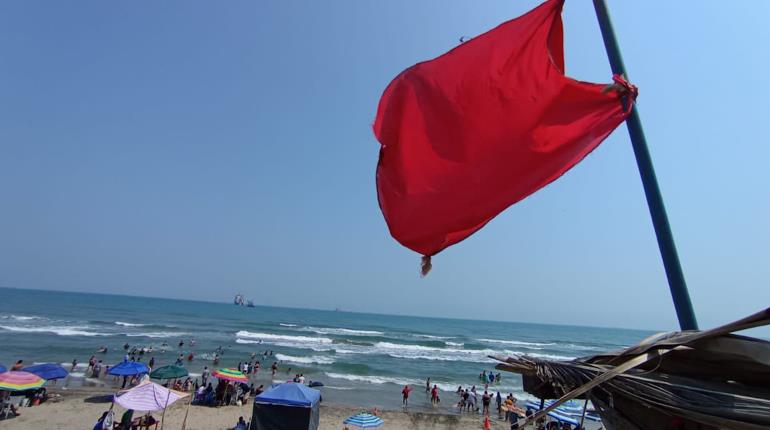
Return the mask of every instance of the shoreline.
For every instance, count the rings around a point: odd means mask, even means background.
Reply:
[[[102,413],[110,408],[111,403],[105,399],[115,391],[99,387],[81,387],[64,390],[53,387],[47,392],[61,396],[37,406],[20,408],[21,416],[1,420],[3,429],[14,430],[41,428],[56,430],[73,430],[90,429]],[[423,430],[483,428],[483,417],[479,415],[452,414],[441,411],[396,410],[383,408],[381,416],[385,421],[385,427],[398,430],[417,429]],[[186,430],[194,430],[231,429],[241,415],[248,421],[251,417],[253,403],[249,401],[246,405],[215,407],[192,405],[189,409]],[[344,419],[366,409],[345,404],[323,401],[320,410],[320,430],[338,430],[344,427],[342,423]],[[186,398],[168,407],[164,420],[164,429],[179,429],[189,405]],[[490,416],[491,428],[501,430],[509,428],[508,423]],[[125,411],[122,407],[115,405],[116,419]],[[159,410],[152,415],[159,420],[161,415]]]

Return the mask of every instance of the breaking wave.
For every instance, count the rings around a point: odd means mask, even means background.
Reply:
[[[61,326],[24,327],[10,326],[0,325],[0,329],[1,329],[13,332],[24,333],[53,333],[60,336],[85,336],[89,337],[102,336],[110,336],[113,334],[87,331],[88,327],[72,326],[73,327]]]
[[[322,337],[312,337],[304,336],[284,335],[252,332],[242,330],[236,333],[236,336],[240,338],[257,339],[267,343],[272,343],[284,341],[285,342],[305,343],[318,344],[331,344],[333,339]]]
[[[334,335],[367,336],[382,336],[385,334],[379,331],[363,330],[356,330],[344,328],[323,328],[308,326],[297,329],[300,331],[307,331],[325,335]]]
[[[323,356],[319,356],[299,357],[277,353],[275,356],[278,360],[300,364],[331,364],[335,362],[334,358]]]

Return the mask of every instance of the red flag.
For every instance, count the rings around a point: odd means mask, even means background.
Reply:
[[[377,174],[378,200],[392,236],[405,246],[426,256],[431,256],[471,235],[503,210],[558,178],[599,145],[627,116],[631,109],[623,109],[620,97],[625,94],[636,95],[636,88],[616,76],[615,91],[604,91],[608,86],[577,81],[564,75],[562,9],[563,0],[550,0],[524,15],[464,43],[438,58],[417,64],[405,70],[388,85],[379,103],[374,132],[381,145]]]

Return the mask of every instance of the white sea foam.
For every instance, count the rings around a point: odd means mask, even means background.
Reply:
[[[280,341],[301,343],[322,344],[331,344],[333,339],[322,337],[314,337],[302,336],[284,335],[252,332],[241,330],[236,333],[236,336],[240,338],[256,339],[261,340],[267,343],[274,343]]]
[[[21,327],[0,325],[0,329],[2,329],[13,332],[28,333],[53,333],[62,336],[86,336],[90,337],[99,336],[111,336],[110,333],[91,332],[85,330],[89,327],[73,326],[53,326],[31,327]]]
[[[279,323],[280,326],[287,327],[297,327],[297,325],[296,324],[284,323]]]
[[[540,358],[552,360],[559,360],[566,361],[575,359],[576,357],[569,356],[565,356],[553,354],[546,354],[526,352],[526,353],[510,351],[505,351],[512,355],[525,355]]]
[[[331,364],[335,362],[334,358],[323,356],[319,356],[299,357],[277,353],[275,356],[278,360],[300,364]]]
[[[544,343],[530,342],[511,340],[485,339],[478,339],[479,341],[487,343],[501,344],[508,345],[513,345],[522,347],[530,349],[542,349],[542,347],[555,345],[555,343]]]
[[[343,328],[333,328],[305,326],[297,330],[303,331],[307,331],[312,332],[319,334],[330,335],[339,335],[346,336],[344,335],[357,336],[381,336],[385,334],[379,331],[363,330],[358,330]]]
[[[160,338],[170,338],[187,336],[189,333],[175,332],[145,332],[141,333],[126,333],[125,335],[129,337],[139,337]]]
[[[445,341],[445,343],[447,346],[462,347],[464,346],[464,343],[460,342],[459,343],[455,342]]]
[[[413,334],[414,337],[429,339],[434,340],[440,340],[451,339],[452,337],[443,336],[439,336],[422,334]]]
[[[126,327],[141,327],[149,325],[147,324],[131,323],[118,321],[115,321],[115,324],[118,325]]]
[[[252,340],[237,338],[235,342],[239,344],[260,344],[261,342],[254,340]]]
[[[331,378],[346,380],[354,382],[363,382],[375,384],[384,384],[389,383],[399,385],[408,385],[419,384],[422,382],[415,379],[411,379],[395,377],[364,375],[344,374],[325,372],[326,375]]]
[[[4,318],[8,318],[19,321],[24,321],[37,320],[42,319],[42,317],[36,316],[32,316],[16,315],[10,314],[12,315],[4,316]]]

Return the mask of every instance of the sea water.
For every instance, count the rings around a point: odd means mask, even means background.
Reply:
[[[323,382],[322,392],[325,400],[364,407],[395,407],[399,405],[401,388],[408,383],[414,388],[412,408],[429,407],[423,395],[426,377],[442,391],[442,408],[449,410],[456,400],[456,388],[474,386],[483,393],[479,373],[492,370],[496,362],[488,356],[528,355],[539,358],[566,360],[616,350],[637,343],[652,332],[623,329],[401,316],[258,306],[251,308],[231,304],[109,295],[10,289],[0,289],[0,362],[8,367],[20,358],[27,364],[38,362],[68,363],[75,359],[82,363],[94,354],[108,365],[120,362],[125,354],[123,345],[154,348],[154,353],[142,356],[143,363],[155,356],[156,366],[172,364],[179,355],[193,353],[194,361],[184,363],[191,372],[199,374],[204,366],[214,367],[211,360],[219,346],[224,352],[217,367],[234,367],[255,352],[263,367],[259,375],[264,378],[274,360],[280,365],[275,381],[290,379],[297,373],[303,373],[306,379]],[[527,398],[519,375],[502,372],[502,381],[489,387],[491,392],[512,393],[520,399]],[[95,353],[100,345],[109,348],[106,354]],[[515,320],[515,314],[500,316]],[[272,356],[264,357],[265,351],[272,351]]]

